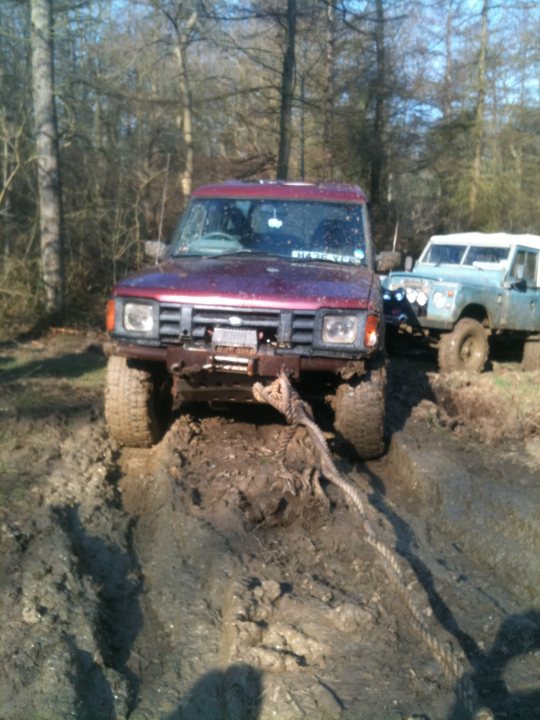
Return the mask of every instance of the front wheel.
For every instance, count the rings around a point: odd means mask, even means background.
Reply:
[[[353,448],[356,454],[360,459],[365,460],[380,456],[384,449],[384,423],[385,405],[386,373],[384,367],[371,371],[356,384],[345,382],[338,387],[333,401],[335,416],[334,426],[336,430]]]
[[[444,372],[460,371],[471,372],[481,372],[485,365],[488,353],[488,341],[485,329],[479,322],[471,318],[462,318],[455,326],[451,332],[441,335],[438,350],[438,360],[440,369]]]
[[[168,423],[171,403],[168,379],[166,373],[150,366],[139,364],[119,356],[111,356],[108,361],[106,381],[105,402],[105,416],[110,435],[119,443],[131,447],[150,447],[162,438]]]

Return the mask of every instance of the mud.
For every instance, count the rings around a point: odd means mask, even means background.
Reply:
[[[28,365],[4,379],[0,433],[6,440],[2,478],[0,596],[3,623],[0,638],[0,715],[3,720],[76,718],[80,720],[212,720],[310,720],[418,718],[457,720],[468,716],[456,696],[456,679],[448,679],[412,628],[407,611],[362,534],[361,524],[342,496],[312,469],[313,451],[307,438],[298,433],[289,449],[285,470],[274,453],[286,426],[271,409],[257,407],[180,415],[160,445],[148,451],[123,450],[110,444],[103,424],[99,383],[65,393],[63,379],[28,372]],[[411,466],[397,460],[394,452],[368,466],[353,464],[329,438],[340,471],[367,494],[382,540],[400,552],[433,633],[469,664],[479,696],[498,718],[540,718],[540,614],[531,595],[524,596],[524,584],[485,562],[431,513],[432,498],[410,491]],[[389,435],[407,432],[420,443],[422,457],[449,464],[482,441],[465,434],[468,418],[453,422],[424,365],[400,363],[391,369]],[[43,398],[66,398],[66,408],[55,402],[37,418],[16,408],[22,390]],[[494,468],[477,460],[474,472],[478,482]],[[519,451],[510,436],[500,458]],[[529,456],[531,478],[535,474],[534,455]],[[427,461],[424,477],[435,467]],[[88,356],[88,342],[78,351]],[[502,536],[501,548],[512,544]]]

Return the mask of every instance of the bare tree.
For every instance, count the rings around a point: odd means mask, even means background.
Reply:
[[[194,142],[193,131],[193,113],[190,76],[188,64],[187,51],[193,39],[198,20],[197,4],[177,1],[171,2],[167,0],[151,0],[153,6],[160,11],[167,20],[174,33],[174,54],[176,59],[178,71],[178,84],[181,106],[181,130],[185,153],[184,168],[181,175],[181,186],[185,201],[190,196],[193,182]]]
[[[385,170],[386,151],[385,146],[387,82],[387,55],[385,43],[385,17],[383,0],[376,0],[375,5],[374,37],[376,64],[376,71],[371,90],[374,101],[374,110],[371,167],[370,190],[371,201],[375,207],[380,207],[382,200],[383,177]]]
[[[31,0],[31,34],[33,81],[33,95],[36,135],[39,197],[42,274],[45,291],[46,312],[53,314],[63,311],[64,293],[64,283],[62,241],[62,210],[58,150],[58,136],[54,92],[52,22],[53,17],[52,0]]]
[[[281,84],[280,123],[279,145],[277,169],[277,179],[287,179],[288,175],[291,144],[291,137],[292,111],[294,92],[295,68],[295,49],[297,14],[297,7],[296,0],[287,0],[286,31],[286,42],[283,62]]]
[[[488,0],[483,0],[482,13],[482,24],[478,62],[477,91],[473,134],[474,138],[474,150],[471,183],[469,197],[469,221],[472,225],[475,219],[481,175],[482,148],[484,136],[484,121],[486,86],[486,61],[488,38],[488,17],[489,5]]]
[[[334,162],[333,144],[334,138],[334,80],[335,58],[335,10],[336,0],[327,0],[326,9],[326,31],[324,95],[324,144],[326,159],[326,176],[332,179]]]

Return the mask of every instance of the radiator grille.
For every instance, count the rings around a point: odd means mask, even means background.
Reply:
[[[161,344],[179,344],[185,342],[190,342],[203,345],[211,342],[213,330],[217,327],[230,328],[238,327],[256,330],[260,344],[272,343],[278,346],[295,348],[299,350],[312,347],[315,322],[315,311],[297,311],[261,309],[231,308],[183,305],[175,303],[161,303],[159,315],[159,335]]]

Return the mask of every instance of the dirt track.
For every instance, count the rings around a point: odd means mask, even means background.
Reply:
[[[150,451],[121,451],[109,444],[102,418],[98,389],[81,392],[38,420],[46,425],[47,442],[29,449],[37,420],[13,408],[18,382],[39,392],[41,379],[33,375],[7,378],[0,430],[20,435],[9,448],[15,463],[7,468],[7,482],[16,472],[25,492],[5,494],[0,516],[2,545],[0,599],[4,627],[0,639],[0,716],[1,720],[104,719],[294,720],[424,718],[452,720],[468,717],[439,666],[411,628],[408,615],[377,558],[362,536],[361,525],[337,489],[323,484],[319,493],[316,473],[306,473],[314,453],[301,432],[289,450],[286,474],[274,454],[285,425],[272,410],[258,407],[179,417],[162,443]],[[377,515],[380,538],[398,550],[415,581],[412,591],[422,604],[433,633],[472,665],[477,692],[498,718],[539,718],[540,614],[490,572],[475,565],[459,546],[399,498],[396,470],[384,459],[367,467],[351,464],[334,449],[340,471],[365,491]],[[398,367],[391,389],[393,430],[409,422],[433,424],[436,405],[431,403],[426,372],[419,372],[407,390]],[[436,433],[427,453],[437,451]]]

